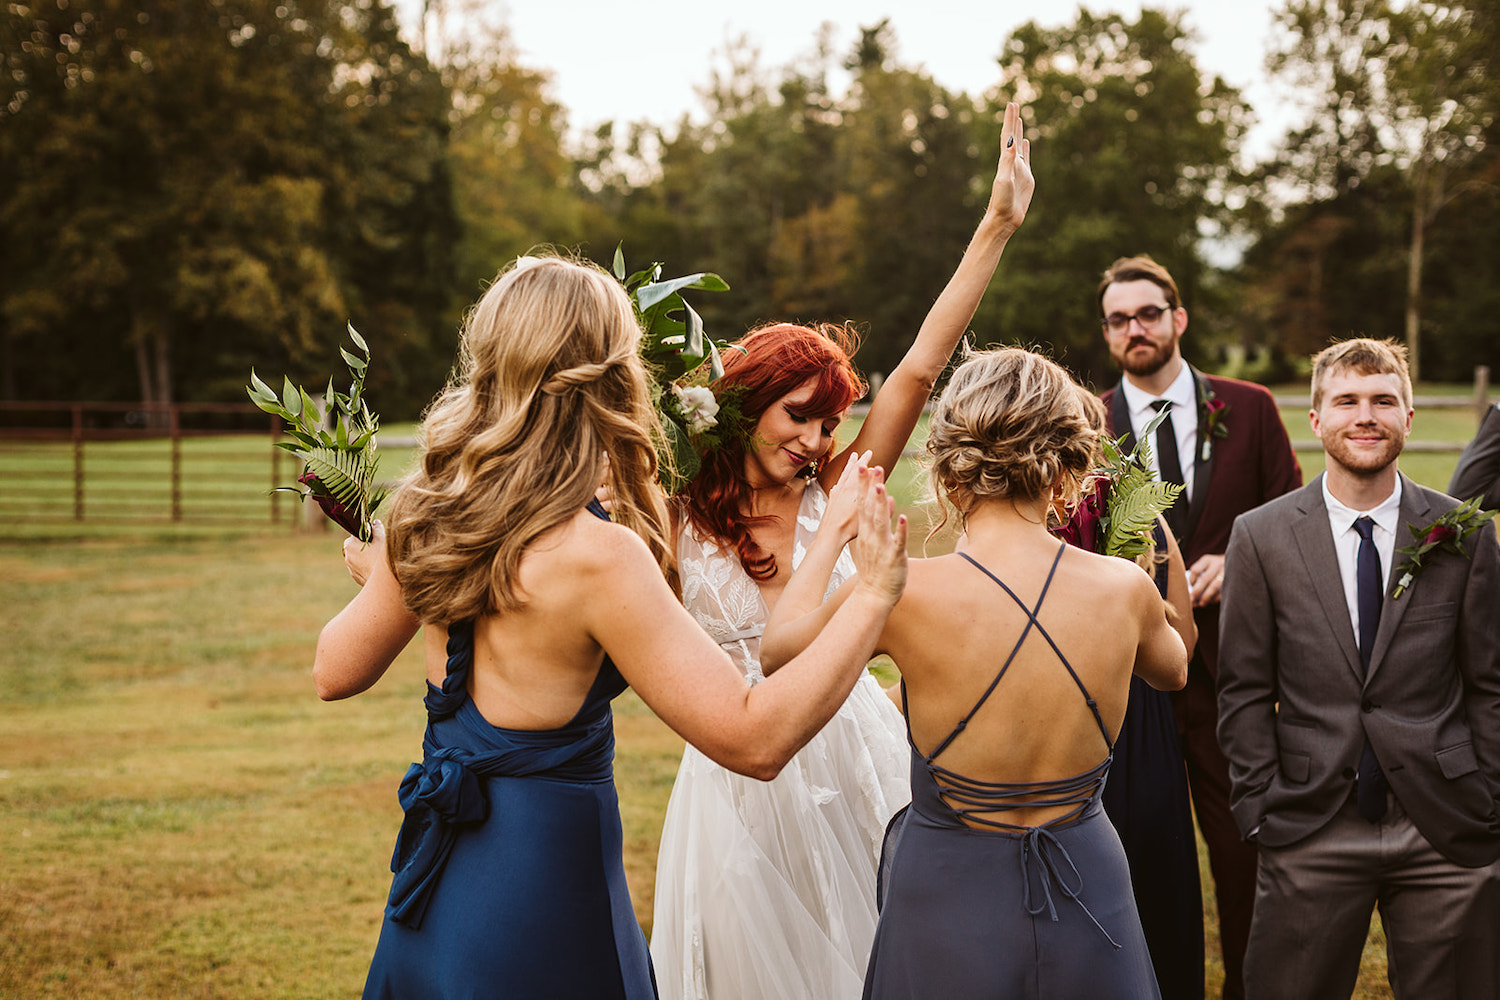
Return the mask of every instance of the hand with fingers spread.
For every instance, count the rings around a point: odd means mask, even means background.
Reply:
[[[829,494],[829,500],[819,527],[819,535],[829,531],[841,548],[857,536],[859,529],[859,506],[861,497],[860,470],[869,467],[872,453],[867,450],[862,453],[851,456],[845,466],[838,482]]]
[[[858,588],[877,595],[894,605],[904,590],[907,574],[907,544],[908,524],[904,514],[896,518],[895,528],[890,527],[895,503],[885,489],[883,469],[860,466],[858,472],[859,497],[858,508],[858,535],[850,545],[858,571]]]

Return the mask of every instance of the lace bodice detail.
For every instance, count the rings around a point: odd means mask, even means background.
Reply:
[[[722,647],[753,685],[764,678],[759,661],[760,643],[769,612],[757,584],[744,569],[733,547],[712,538],[702,538],[685,516],[680,519],[677,553],[685,606],[702,628]],[[795,526],[792,569],[799,567],[816,533],[828,503],[828,495],[816,480],[809,480],[800,503]],[[825,598],[856,573],[854,563],[846,548],[837,559]]]

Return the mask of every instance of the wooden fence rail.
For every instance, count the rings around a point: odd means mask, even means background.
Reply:
[[[227,523],[322,524],[311,504],[300,518],[293,513],[292,498],[266,492],[291,480],[293,459],[273,444],[282,438],[282,422],[250,404],[167,404],[0,401],[0,524],[50,521],[199,524]],[[1478,367],[1472,393],[1466,396],[1417,395],[1414,405],[1421,410],[1473,408],[1478,426],[1491,404],[1488,368]],[[1459,452],[1466,441],[1411,440],[1405,446],[1411,452]],[[381,434],[378,443],[387,450],[417,446],[412,435]],[[1277,406],[1296,410],[1309,405],[1305,394],[1278,394]],[[1321,451],[1318,441],[1297,439],[1292,444],[1302,452]],[[853,412],[861,417],[869,408],[860,404]]]
[[[27,401],[0,401],[0,517],[11,523],[49,521],[204,524],[287,520],[286,501],[266,492],[278,484],[291,464],[273,444],[281,435],[281,421],[248,404],[183,403],[170,404]]]

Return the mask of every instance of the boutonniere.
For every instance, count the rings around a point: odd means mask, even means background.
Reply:
[[[1446,512],[1426,527],[1407,525],[1417,541],[1396,551],[1398,555],[1406,556],[1406,561],[1400,567],[1400,577],[1391,597],[1400,598],[1403,592],[1412,586],[1426,556],[1434,550],[1443,550],[1462,556],[1468,556],[1462,546],[1463,540],[1490,521],[1496,512],[1479,510],[1480,497],[1476,497]]]
[[[1200,443],[1202,461],[1207,461],[1212,453],[1212,443],[1214,439],[1226,439],[1230,432],[1223,422],[1229,408],[1225,401],[1219,400],[1205,382],[1203,386],[1203,394],[1198,407],[1198,436]]]

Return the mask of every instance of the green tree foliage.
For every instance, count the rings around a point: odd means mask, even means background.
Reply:
[[[890,371],[912,343],[926,313],[950,277],[985,207],[999,154],[999,124],[986,128],[968,95],[949,92],[926,74],[896,64],[896,40],[884,23],[866,29],[846,65],[854,75],[838,143],[849,186],[845,198],[850,223],[849,314],[868,326],[869,342],[860,359],[869,371]]]
[[[345,319],[352,319],[378,343],[393,343],[391,371],[420,357],[450,290],[449,250],[455,236],[444,147],[446,96],[439,81],[399,38],[393,13],[377,0],[348,4],[320,0],[33,0],[3,10],[5,77],[0,83],[0,204],[0,315],[7,347],[6,390],[31,396],[171,399],[232,398],[251,363],[308,377],[328,372]]]
[[[704,94],[710,119],[702,124],[686,121],[661,144],[660,179],[626,197],[626,246],[650,247],[650,254],[682,269],[712,268],[729,278],[732,290],[704,304],[704,318],[714,336],[734,337],[756,323],[782,320],[856,322],[865,336],[860,362],[869,371],[887,370],[897,361],[950,274],[979,216],[989,180],[976,187],[976,163],[995,159],[980,155],[972,137],[974,110],[967,97],[950,95],[925,75],[894,64],[895,40],[884,23],[866,29],[844,65],[854,77],[849,93],[835,97],[827,82],[835,67],[825,31],[811,56],[773,78],[747,44],[732,45]]]
[[[1100,273],[1117,257],[1147,252],[1172,271],[1193,314],[1193,327],[1183,347],[1194,360],[1204,360],[1208,346],[1228,336],[1222,316],[1230,310],[1218,297],[1201,249],[1205,236],[1225,232],[1233,220],[1227,202],[1239,183],[1234,161],[1249,121],[1249,109],[1236,91],[1218,78],[1206,79],[1196,64],[1180,16],[1144,9],[1137,20],[1080,11],[1076,23],[1051,30],[1029,22],[1004,44],[1001,81],[991,98],[991,111],[1002,110],[1004,100],[1022,101],[1026,130],[1033,143],[1038,195],[1021,235],[1009,249],[998,279],[1004,291],[988,296],[974,324],[981,338],[1045,345],[1082,375],[1101,381],[1114,377],[1100,329],[1095,292]],[[999,133],[992,113],[984,117],[990,137]]]
[[[550,73],[522,65],[504,25],[492,22],[490,12],[474,0],[434,4],[445,15],[439,20],[444,29],[431,32],[427,56],[438,68],[450,96],[451,133],[447,151],[454,177],[455,201],[463,229],[457,250],[457,308],[465,307],[506,262],[544,242],[561,247],[575,247],[590,235],[585,218],[588,207],[576,187],[577,165],[564,147],[567,128],[566,110],[549,96]]]
[[[773,248],[783,227],[827,205],[837,193],[835,138],[838,114],[826,86],[827,52],[810,72],[789,76],[778,89],[760,64],[758,52],[743,42],[729,46],[724,63],[703,93],[710,117],[706,124],[683,121],[674,136],[663,138],[660,176],[653,197],[661,213],[675,220],[677,246],[649,254],[681,270],[715,270],[730,277],[731,290],[703,304],[705,321],[714,335],[732,337],[759,321],[795,318],[782,310],[772,291],[776,276]],[[821,302],[797,304],[816,308]]]
[[[1266,221],[1259,244],[1248,257],[1246,276],[1263,322],[1278,332],[1282,350],[1294,355],[1317,349],[1331,338],[1356,334],[1406,338],[1415,375],[1452,379],[1466,378],[1475,364],[1500,362],[1500,272],[1495,240],[1497,157],[1494,141],[1500,89],[1493,70],[1500,43],[1493,2],[1392,4],[1384,0],[1290,0],[1278,13],[1286,41],[1268,62],[1305,97],[1306,122],[1289,134],[1277,159],[1265,170],[1268,192],[1291,192],[1285,216]]]

